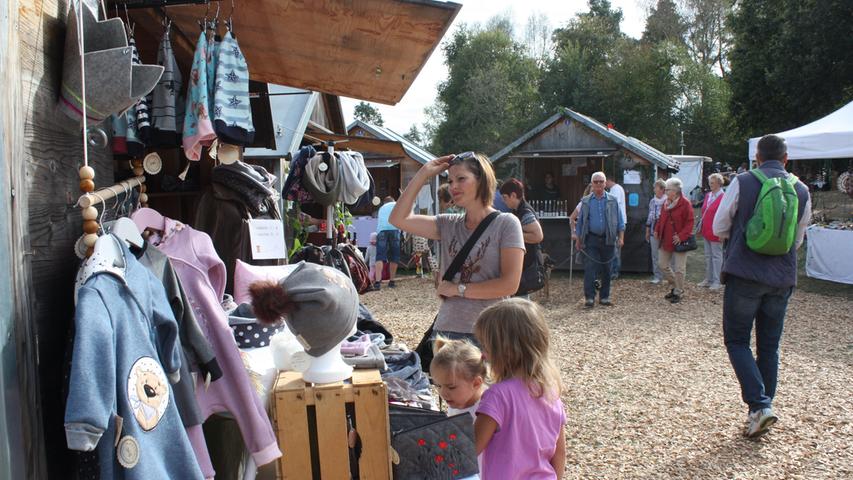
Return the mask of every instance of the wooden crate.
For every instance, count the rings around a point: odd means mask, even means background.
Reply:
[[[303,480],[317,478],[337,480],[351,478],[346,413],[348,406],[354,414],[355,428],[361,440],[361,454],[358,462],[360,479],[378,479],[387,480],[391,478],[390,441],[387,390],[377,370],[355,370],[351,380],[329,384],[314,384],[306,383],[299,372],[281,372],[276,380],[272,405],[272,417],[279,445],[283,455],[278,463],[278,476],[283,479]]]

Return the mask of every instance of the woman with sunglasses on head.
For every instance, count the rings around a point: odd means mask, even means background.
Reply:
[[[492,206],[496,188],[496,180],[491,164],[485,155],[471,151],[456,155],[447,155],[428,162],[420,169],[401,195],[389,218],[391,223],[406,232],[440,241],[440,262],[442,275],[482,221],[497,211]],[[510,213],[497,213],[474,244],[458,272],[451,281],[442,280],[437,287],[437,295],[443,299],[434,327],[435,333],[451,339],[468,339],[475,343],[473,327],[480,312],[488,306],[514,294],[518,290],[525,250],[521,225],[516,216]],[[419,191],[430,179],[447,170],[453,204],[464,209],[465,214],[417,215],[412,209]]]

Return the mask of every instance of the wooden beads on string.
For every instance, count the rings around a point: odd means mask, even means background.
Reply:
[[[146,173],[143,167],[143,160],[139,159],[133,159],[131,163],[133,174],[136,177],[142,176]],[[148,201],[148,195],[144,192],[146,192],[146,188],[145,184],[139,184],[139,201],[142,207],[147,207]]]
[[[86,254],[87,257],[93,253],[94,246],[98,238],[97,233],[100,227],[97,221],[98,215],[98,210],[94,207],[90,206],[82,210],[84,236],[83,241],[87,249]],[[90,193],[94,191],[95,185],[94,181],[95,173],[94,169],[88,166],[84,166],[79,169],[79,176],[80,180],[79,185],[80,190],[84,193]]]

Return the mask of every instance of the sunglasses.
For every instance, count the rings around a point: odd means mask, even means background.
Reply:
[[[603,183],[605,183],[605,180],[593,180],[592,183],[598,184]]]
[[[475,158],[475,155],[473,151],[468,151],[455,155],[449,162],[450,165],[457,165],[464,162],[466,160]]]

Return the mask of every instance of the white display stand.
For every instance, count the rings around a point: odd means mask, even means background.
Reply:
[[[829,229],[813,225],[807,228],[806,275],[810,277],[840,283],[853,284],[853,231]]]

